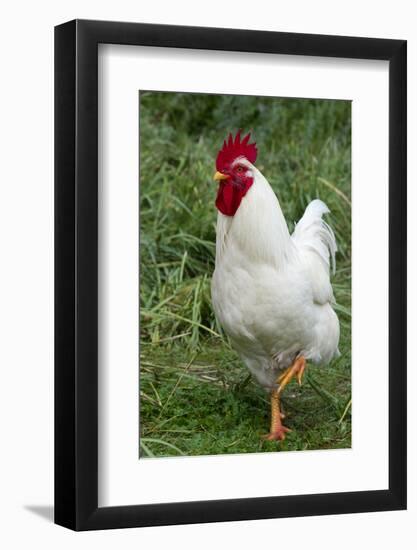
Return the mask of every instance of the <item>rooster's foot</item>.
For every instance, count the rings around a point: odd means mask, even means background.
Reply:
[[[290,367],[285,370],[283,374],[280,375],[277,380],[278,386],[278,394],[281,394],[286,385],[287,385],[295,375],[299,385],[301,385],[303,376],[306,366],[306,361],[304,357],[300,355],[294,362]]]
[[[281,426],[277,428],[272,432],[263,436],[262,437],[263,440],[268,441],[281,441],[285,440],[286,433],[288,433],[292,431],[290,429],[286,427],[281,425]]]

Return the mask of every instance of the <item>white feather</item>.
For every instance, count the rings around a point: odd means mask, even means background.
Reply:
[[[333,273],[335,273],[336,266],[335,255],[337,251],[337,247],[335,237],[333,231],[329,225],[322,219],[322,215],[330,212],[325,203],[318,199],[311,202],[307,207],[303,216],[295,227],[292,238],[299,247],[306,247],[317,253],[327,266],[329,266],[329,257],[330,255]]]

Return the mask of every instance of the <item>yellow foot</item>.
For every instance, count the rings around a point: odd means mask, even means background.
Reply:
[[[282,425],[278,427],[273,431],[263,436],[262,435],[262,439],[266,441],[281,441],[285,440],[286,433],[292,432],[290,431],[292,430]]]
[[[295,375],[299,385],[301,385],[303,376],[306,366],[306,359],[302,356],[295,360],[295,362],[280,375],[277,380],[278,385],[278,394],[281,394],[286,385],[287,385]]]

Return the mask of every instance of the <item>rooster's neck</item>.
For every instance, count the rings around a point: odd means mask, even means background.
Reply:
[[[216,264],[222,261],[225,256],[232,254],[244,262],[252,263],[256,262],[270,264],[278,268],[286,263],[294,252],[293,244],[291,240],[287,225],[278,200],[268,182],[258,170],[254,168],[255,177],[253,184],[242,201],[235,215],[231,217],[218,213],[216,248]]]

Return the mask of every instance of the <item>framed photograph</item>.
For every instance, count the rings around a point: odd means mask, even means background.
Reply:
[[[76,530],[84,530],[393,510],[406,508],[406,41],[396,40],[77,20],[55,27],[55,523]]]

